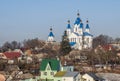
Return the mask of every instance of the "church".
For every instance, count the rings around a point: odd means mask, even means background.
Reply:
[[[90,28],[88,20],[86,22],[85,27],[80,17],[80,15],[81,14],[77,13],[77,17],[74,23],[73,27],[71,27],[71,24],[69,19],[68,22],[66,30],[67,36],[69,40],[69,43],[72,48],[77,49],[79,50],[92,48],[92,44],[93,36],[90,32]],[[54,35],[52,31],[52,29],[50,29],[50,32],[48,36],[48,41],[51,42],[56,41],[54,39]]]
[[[68,22],[67,29],[66,30],[69,41],[70,44],[72,48],[79,49],[80,50],[85,49],[92,48],[92,44],[93,36],[90,32],[90,29],[88,19],[86,22],[85,28],[84,25],[81,19],[80,20],[80,16],[78,12],[77,14],[77,17],[74,23],[73,28],[71,28],[71,25],[69,19]]]

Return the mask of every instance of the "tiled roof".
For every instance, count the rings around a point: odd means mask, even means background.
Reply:
[[[110,50],[114,50],[113,46],[108,44],[109,45],[103,45],[102,48],[106,51]]]
[[[57,70],[57,72],[60,68],[60,62],[56,59],[43,59],[40,66],[40,70],[43,71],[45,70],[48,63],[49,63],[49,64],[51,68],[51,70]]]
[[[17,58],[21,56],[21,53],[19,52],[4,52],[4,54],[8,59],[12,59]]]

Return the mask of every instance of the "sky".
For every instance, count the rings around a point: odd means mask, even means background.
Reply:
[[[19,42],[21,42],[26,39],[29,39],[38,38],[42,40],[47,40],[47,39],[49,32],[50,27],[54,28],[53,29],[53,32],[55,36],[55,40],[58,41],[60,41],[64,31],[65,30],[67,25],[67,21],[70,20],[71,24],[71,26],[73,26],[76,19],[78,10],[79,10],[80,16],[80,17],[85,25],[85,23],[88,18],[91,31],[91,32],[94,36],[94,37],[99,35],[101,34],[108,35],[114,38],[119,37],[120,37],[120,0],[0,0],[0,45],[1,45],[7,41],[10,41],[8,42],[15,40]]]

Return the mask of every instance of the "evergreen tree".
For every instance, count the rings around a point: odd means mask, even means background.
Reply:
[[[67,54],[72,50],[70,45],[69,42],[68,38],[67,37],[66,31],[65,30],[63,37],[62,35],[62,40],[60,48],[60,51],[62,55],[66,55]]]

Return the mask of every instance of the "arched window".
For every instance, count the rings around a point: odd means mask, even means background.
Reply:
[[[88,37],[86,41],[87,41],[88,44],[89,42],[89,38]]]

